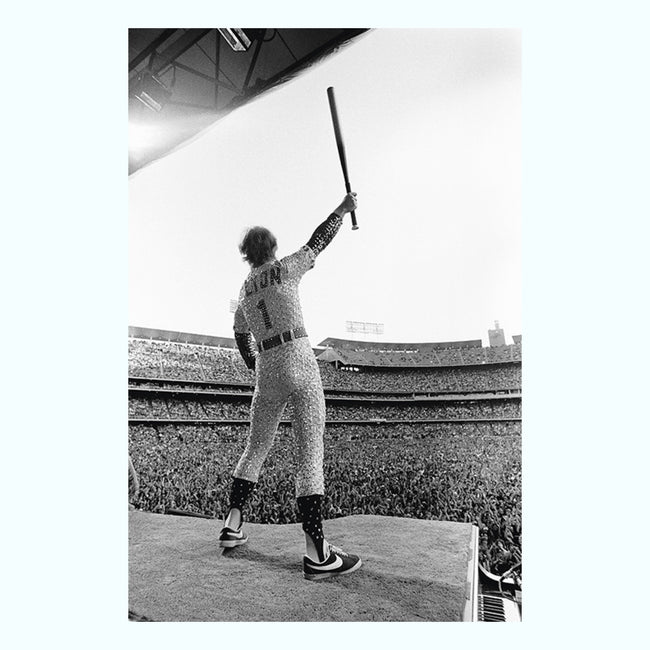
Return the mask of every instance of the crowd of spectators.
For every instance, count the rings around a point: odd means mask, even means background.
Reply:
[[[336,440],[368,440],[377,438],[398,440],[403,439],[430,439],[442,435],[482,435],[487,437],[498,436],[516,436],[521,434],[521,428],[520,423],[512,421],[436,422],[418,422],[412,421],[408,423],[396,423],[386,422],[370,425],[351,422],[326,424],[325,434],[327,439]],[[395,449],[399,454],[399,446]]]
[[[378,368],[362,369],[358,372],[336,369],[332,364],[320,362],[319,365],[324,386],[336,389],[379,391],[402,391],[425,392],[448,391],[466,392],[521,388],[521,366],[517,364],[509,364],[501,366],[477,366],[442,368],[402,368],[398,370],[390,370]]]
[[[395,405],[376,404],[372,405],[357,404],[349,405],[327,404],[327,419],[334,420],[376,419],[409,420],[444,419],[450,418],[455,419],[499,418],[521,417],[520,402],[498,400],[500,401],[475,401],[459,403],[439,402],[424,404],[409,404],[403,401]]]
[[[490,363],[512,361],[522,361],[522,347],[520,343],[516,343],[512,345],[498,346],[484,348],[486,356],[486,362]]]
[[[488,347],[448,348],[441,349],[433,348],[427,348],[416,351],[394,350],[396,351],[370,349],[358,350],[343,349],[335,351],[344,364],[352,365],[393,366],[405,367],[416,366],[446,366],[475,365],[517,361],[521,361],[521,344]]]
[[[196,383],[199,381],[203,382],[203,380],[199,380],[189,384],[181,383],[181,380],[161,380],[157,378],[150,378],[152,379],[130,377],[129,387],[146,388],[157,390],[172,390],[177,391],[181,390],[190,391],[229,393],[245,393],[251,395],[255,386],[249,383]]]
[[[164,376],[160,358],[160,348],[152,342],[133,338],[129,338],[128,345],[129,376],[154,377],[162,377]]]
[[[383,368],[362,368],[357,372],[338,369],[332,363],[318,362],[324,386],[331,389],[377,391],[412,391],[416,392],[441,391],[478,391],[521,388],[521,367],[519,363],[485,366],[469,366],[389,369]],[[192,344],[134,339],[129,339],[129,375],[135,377],[143,377],[254,384],[254,375],[243,363],[237,350]],[[496,350],[500,348],[485,348]]]
[[[434,424],[368,426],[351,424],[327,426],[325,437],[326,495],[324,505],[325,519],[357,514],[372,514],[476,523],[485,534],[486,543],[481,545],[481,563],[498,575],[521,560],[521,438],[508,423]],[[245,445],[247,426],[210,425],[202,426],[165,424],[153,426],[131,425],[129,429],[129,451],[140,481],[135,507],[153,512],[180,509],[222,518],[226,510],[231,473]],[[291,428],[282,424],[246,513],[248,521],[262,523],[295,523],[297,514],[294,492],[294,446]]]
[[[400,420],[510,418],[521,418],[521,402],[517,400],[472,400],[461,402],[448,402],[410,403],[405,399],[393,404],[363,404],[335,404],[330,401],[326,401],[326,420],[373,420],[377,419]],[[194,400],[169,396],[157,398],[129,397],[129,417],[141,419],[155,418],[172,419],[205,419],[248,420],[250,416],[250,400],[241,401],[211,400]],[[288,404],[282,418],[290,420],[292,407]]]
[[[147,399],[130,397],[128,401],[128,414],[130,418],[151,418],[151,412],[150,400]]]
[[[237,349],[223,348],[185,343],[137,339],[130,338],[129,343],[129,376],[210,381],[255,383],[253,373],[244,366]]]

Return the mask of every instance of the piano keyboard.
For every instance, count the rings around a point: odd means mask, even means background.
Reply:
[[[498,596],[478,594],[478,621],[483,622],[522,622],[517,603],[510,599]]]

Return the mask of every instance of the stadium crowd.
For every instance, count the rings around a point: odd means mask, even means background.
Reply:
[[[420,392],[453,391],[467,392],[516,388],[521,388],[521,366],[517,364],[508,364],[501,366],[478,367],[474,366],[443,368],[403,368],[392,370],[376,368],[353,372],[337,369],[331,364],[320,362],[319,365],[324,386],[337,389],[377,391],[407,391]]]
[[[464,424],[377,425],[372,427],[352,424],[327,426],[325,437],[326,498],[324,504],[325,518],[332,518],[354,514],[374,514],[442,520],[474,522],[487,534],[487,543],[481,547],[481,561],[490,571],[500,574],[521,559],[521,438],[509,424],[474,423]],[[131,425],[129,429],[129,451],[139,478],[139,492],[134,502],[137,508],[155,512],[178,509],[220,517],[226,512],[231,473],[244,447],[247,428],[244,424],[229,426],[155,425]],[[297,521],[294,491],[294,447],[291,428],[282,424],[246,514],[248,521],[263,523],[293,523]]]
[[[244,365],[237,350],[192,344],[152,340],[152,341],[129,338],[129,376],[210,381],[225,381],[254,383],[253,373]]]
[[[521,345],[505,345],[503,346],[485,347],[442,348],[444,349],[426,348],[415,351],[366,349],[360,350],[337,350],[336,352],[343,363],[354,365],[391,366],[407,367],[412,366],[451,366],[474,365],[517,361],[521,361]]]
[[[374,391],[412,391],[417,392],[440,391],[476,391],[521,388],[521,365],[517,363],[505,363],[500,365],[389,369],[383,368],[365,368],[358,373],[335,368],[334,364],[320,361],[319,366],[324,387],[334,389]],[[232,349],[170,342],[129,339],[129,375],[133,377],[145,377],[254,384],[254,375],[243,363],[238,352]]]
[[[157,390],[179,390],[209,392],[228,393],[245,393],[252,395],[253,389],[253,385],[249,383],[207,383],[202,380],[196,380],[192,384],[179,383],[186,380],[163,380],[153,377],[149,380],[142,378],[135,379],[130,376],[130,387],[147,388]],[[195,383],[199,381],[204,383]]]
[[[326,420],[362,420],[371,419],[416,420],[458,418],[472,419],[489,418],[521,418],[521,404],[519,400],[495,400],[455,402],[442,402],[410,404],[404,399],[395,404],[337,404],[326,402]],[[129,402],[129,417],[144,419],[150,418],[177,419],[205,419],[248,420],[250,416],[249,400],[244,401],[204,400],[200,401],[177,397],[155,398],[130,397]],[[290,406],[286,407],[283,418],[290,418]]]
[[[380,404],[368,405],[360,404],[349,405],[327,404],[327,419],[336,420],[373,419],[416,420],[458,418],[460,419],[521,417],[520,402],[515,403],[509,400],[496,402],[478,402],[450,403],[440,402],[414,405],[402,402],[398,405],[386,405]]]

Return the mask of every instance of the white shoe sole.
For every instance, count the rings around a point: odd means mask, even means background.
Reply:
[[[249,538],[244,538],[246,539],[236,540],[220,540],[219,544],[220,544],[221,547],[226,548],[232,548],[247,543],[248,539]]]
[[[348,574],[353,572],[357,570],[362,564],[362,560],[360,558],[357,563],[350,568],[344,571],[338,571],[325,572],[317,574],[308,574],[303,571],[303,575],[305,579],[313,581],[317,580],[321,580],[334,577]]]

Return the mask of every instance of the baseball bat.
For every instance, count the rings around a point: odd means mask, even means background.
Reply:
[[[350,193],[351,191],[347,166],[346,152],[337,111],[333,87],[328,87],[327,91],[337,147],[341,166],[345,183],[346,193]],[[358,227],[355,211],[351,211],[352,229],[357,231]]]

